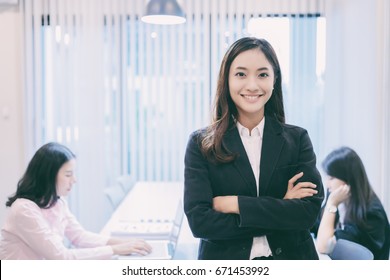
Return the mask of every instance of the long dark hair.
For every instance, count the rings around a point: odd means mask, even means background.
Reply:
[[[75,155],[66,147],[60,144],[52,142],[44,145],[37,151],[29,163],[25,173],[18,183],[16,192],[13,196],[9,197],[6,206],[10,207],[17,198],[26,198],[36,203],[41,208],[49,208],[55,204],[58,199],[56,188],[56,179],[58,172],[62,165],[75,157]]]
[[[252,37],[245,37],[238,40],[232,44],[226,53],[222,61],[219,74],[215,99],[213,121],[202,136],[201,149],[204,156],[210,160],[221,162],[230,162],[236,157],[224,147],[222,141],[224,135],[233,123],[232,118],[237,118],[238,112],[236,107],[230,95],[228,80],[230,68],[233,61],[239,54],[248,50],[257,49],[263,52],[270,64],[272,65],[275,77],[273,94],[265,106],[265,115],[275,118],[285,124],[285,117],[283,104],[282,87],[282,79],[279,62],[272,46],[265,40]]]
[[[375,194],[370,184],[362,161],[356,152],[352,149],[348,147],[340,147],[329,154],[325,159],[322,164],[324,171],[330,176],[341,180],[350,186],[350,198],[346,204],[346,211],[345,222],[353,223],[366,229],[366,221],[367,217],[366,215],[369,205]]]

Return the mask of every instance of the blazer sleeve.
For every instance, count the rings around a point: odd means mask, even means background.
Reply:
[[[306,130],[297,128],[285,136],[287,139],[284,148],[281,153],[285,157],[293,157],[293,150],[298,151],[297,161],[293,163],[296,167],[297,173],[303,171],[304,175],[299,181],[316,183],[318,193],[314,196],[301,199],[285,199],[268,196],[251,197],[243,196],[238,197],[241,221],[240,222],[240,227],[258,227],[263,229],[278,230],[309,230],[314,224],[319,214],[324,193],[320,175],[316,167],[316,157],[309,137]],[[282,183],[284,185],[275,185],[271,180],[269,188],[284,188],[287,192],[287,181]],[[272,176],[278,177],[278,173]],[[293,141],[290,139],[298,139]],[[275,168],[274,172],[278,172]]]
[[[194,236],[198,238],[221,240],[225,239],[246,238],[263,235],[267,232],[259,228],[243,227],[239,226],[240,220],[238,214],[226,214],[215,211],[212,207],[213,193],[209,177],[208,162],[200,151],[199,140],[200,130],[191,135],[187,145],[185,156],[185,166],[184,183],[185,187],[184,194],[184,208],[188,221],[189,225]]]
[[[382,205],[379,200],[380,199],[375,198],[373,202],[370,206],[367,212],[367,228],[363,229],[352,223],[345,223],[344,228],[339,228],[335,230],[335,235],[337,239],[346,239],[363,245],[370,249],[375,255],[386,245],[386,241],[388,238],[388,220]]]

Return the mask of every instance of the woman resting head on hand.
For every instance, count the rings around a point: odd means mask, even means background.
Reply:
[[[389,255],[390,241],[390,235],[389,222],[386,213],[380,200],[375,193],[369,181],[362,161],[356,152],[352,149],[348,147],[342,147],[333,151],[327,156],[323,162],[323,166],[324,170],[327,175],[326,182],[326,186],[328,190],[328,196],[319,221],[312,231],[317,235],[317,248],[320,253],[329,253],[334,246],[337,239],[346,239],[360,244],[369,249],[373,254],[375,259],[388,259]]]

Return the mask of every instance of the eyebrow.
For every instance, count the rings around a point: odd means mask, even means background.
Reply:
[[[262,67],[260,68],[259,68],[255,71],[260,71],[269,70],[269,68],[267,67]],[[247,68],[245,67],[239,66],[234,69],[238,70],[247,70]]]

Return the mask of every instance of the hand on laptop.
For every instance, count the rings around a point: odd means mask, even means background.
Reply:
[[[152,250],[152,248],[148,243],[143,240],[139,239],[110,239],[108,245],[112,245],[111,246],[113,250],[114,254],[121,255],[137,254],[141,255],[145,255],[149,254]]]

